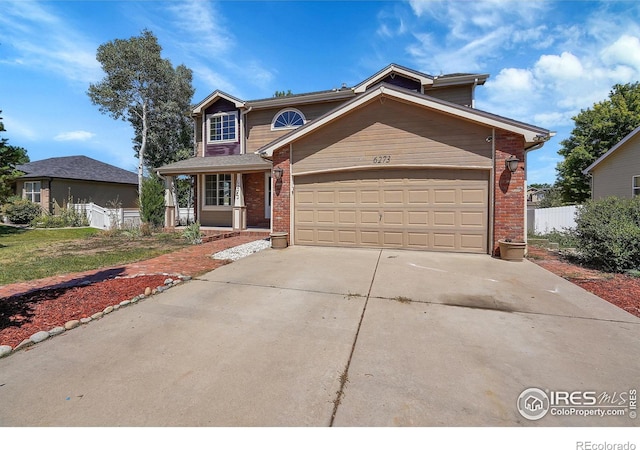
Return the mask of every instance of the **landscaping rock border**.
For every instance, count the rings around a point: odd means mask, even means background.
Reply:
[[[129,300],[122,301],[118,304],[106,307],[104,310],[96,312],[88,317],[84,317],[79,320],[72,320],[65,323],[64,326],[59,326],[49,330],[43,330],[35,333],[28,338],[24,340],[14,348],[8,345],[0,345],[0,359],[21,350],[27,348],[78,327],[100,319],[109,314],[119,309],[136,303],[151,296],[159,294],[186,281],[190,281],[193,277],[181,275],[169,274],[164,273],[163,275],[167,276],[163,285],[153,288],[146,288],[144,293],[138,295]],[[137,274],[130,278],[141,276],[155,274]],[[118,278],[128,278],[130,277],[115,277]]]

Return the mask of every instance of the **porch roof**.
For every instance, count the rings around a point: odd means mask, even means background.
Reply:
[[[155,170],[161,175],[187,175],[205,173],[239,172],[262,171],[270,170],[273,167],[271,161],[267,160],[256,154],[250,153],[251,154],[230,155],[206,157],[195,157],[165,165]]]

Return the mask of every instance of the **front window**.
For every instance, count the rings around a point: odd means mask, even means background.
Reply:
[[[635,195],[640,195],[640,175],[637,175],[633,177],[633,188],[632,193],[635,197]]]
[[[41,181],[36,181],[34,182],[25,182],[24,185],[25,194],[25,198],[35,203],[41,203]]]
[[[237,112],[226,112],[224,113],[219,113],[208,116],[208,140],[210,143],[233,142],[237,141]]]
[[[214,174],[205,176],[205,206],[232,206],[232,178],[231,174]]]

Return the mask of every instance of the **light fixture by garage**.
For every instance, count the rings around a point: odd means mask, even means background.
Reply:
[[[505,166],[511,173],[515,173],[517,171],[518,167],[519,160],[516,156],[512,155],[510,157],[505,160]]]
[[[280,167],[276,167],[278,168],[273,169],[273,173],[276,180],[281,180],[284,170]]]

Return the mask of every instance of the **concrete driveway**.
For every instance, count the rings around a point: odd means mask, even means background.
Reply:
[[[284,250],[267,250],[218,269],[184,285],[0,360],[0,425],[7,426],[404,426],[507,426],[511,425],[638,426],[640,419],[629,418],[629,391],[639,388],[640,320],[530,262],[514,263],[477,255],[381,250],[295,247]],[[589,392],[572,397],[584,407],[593,394],[609,396],[606,406],[627,412],[622,416],[547,415],[535,421],[524,418],[516,407],[520,395],[526,388],[538,388],[551,396],[558,392]]]

